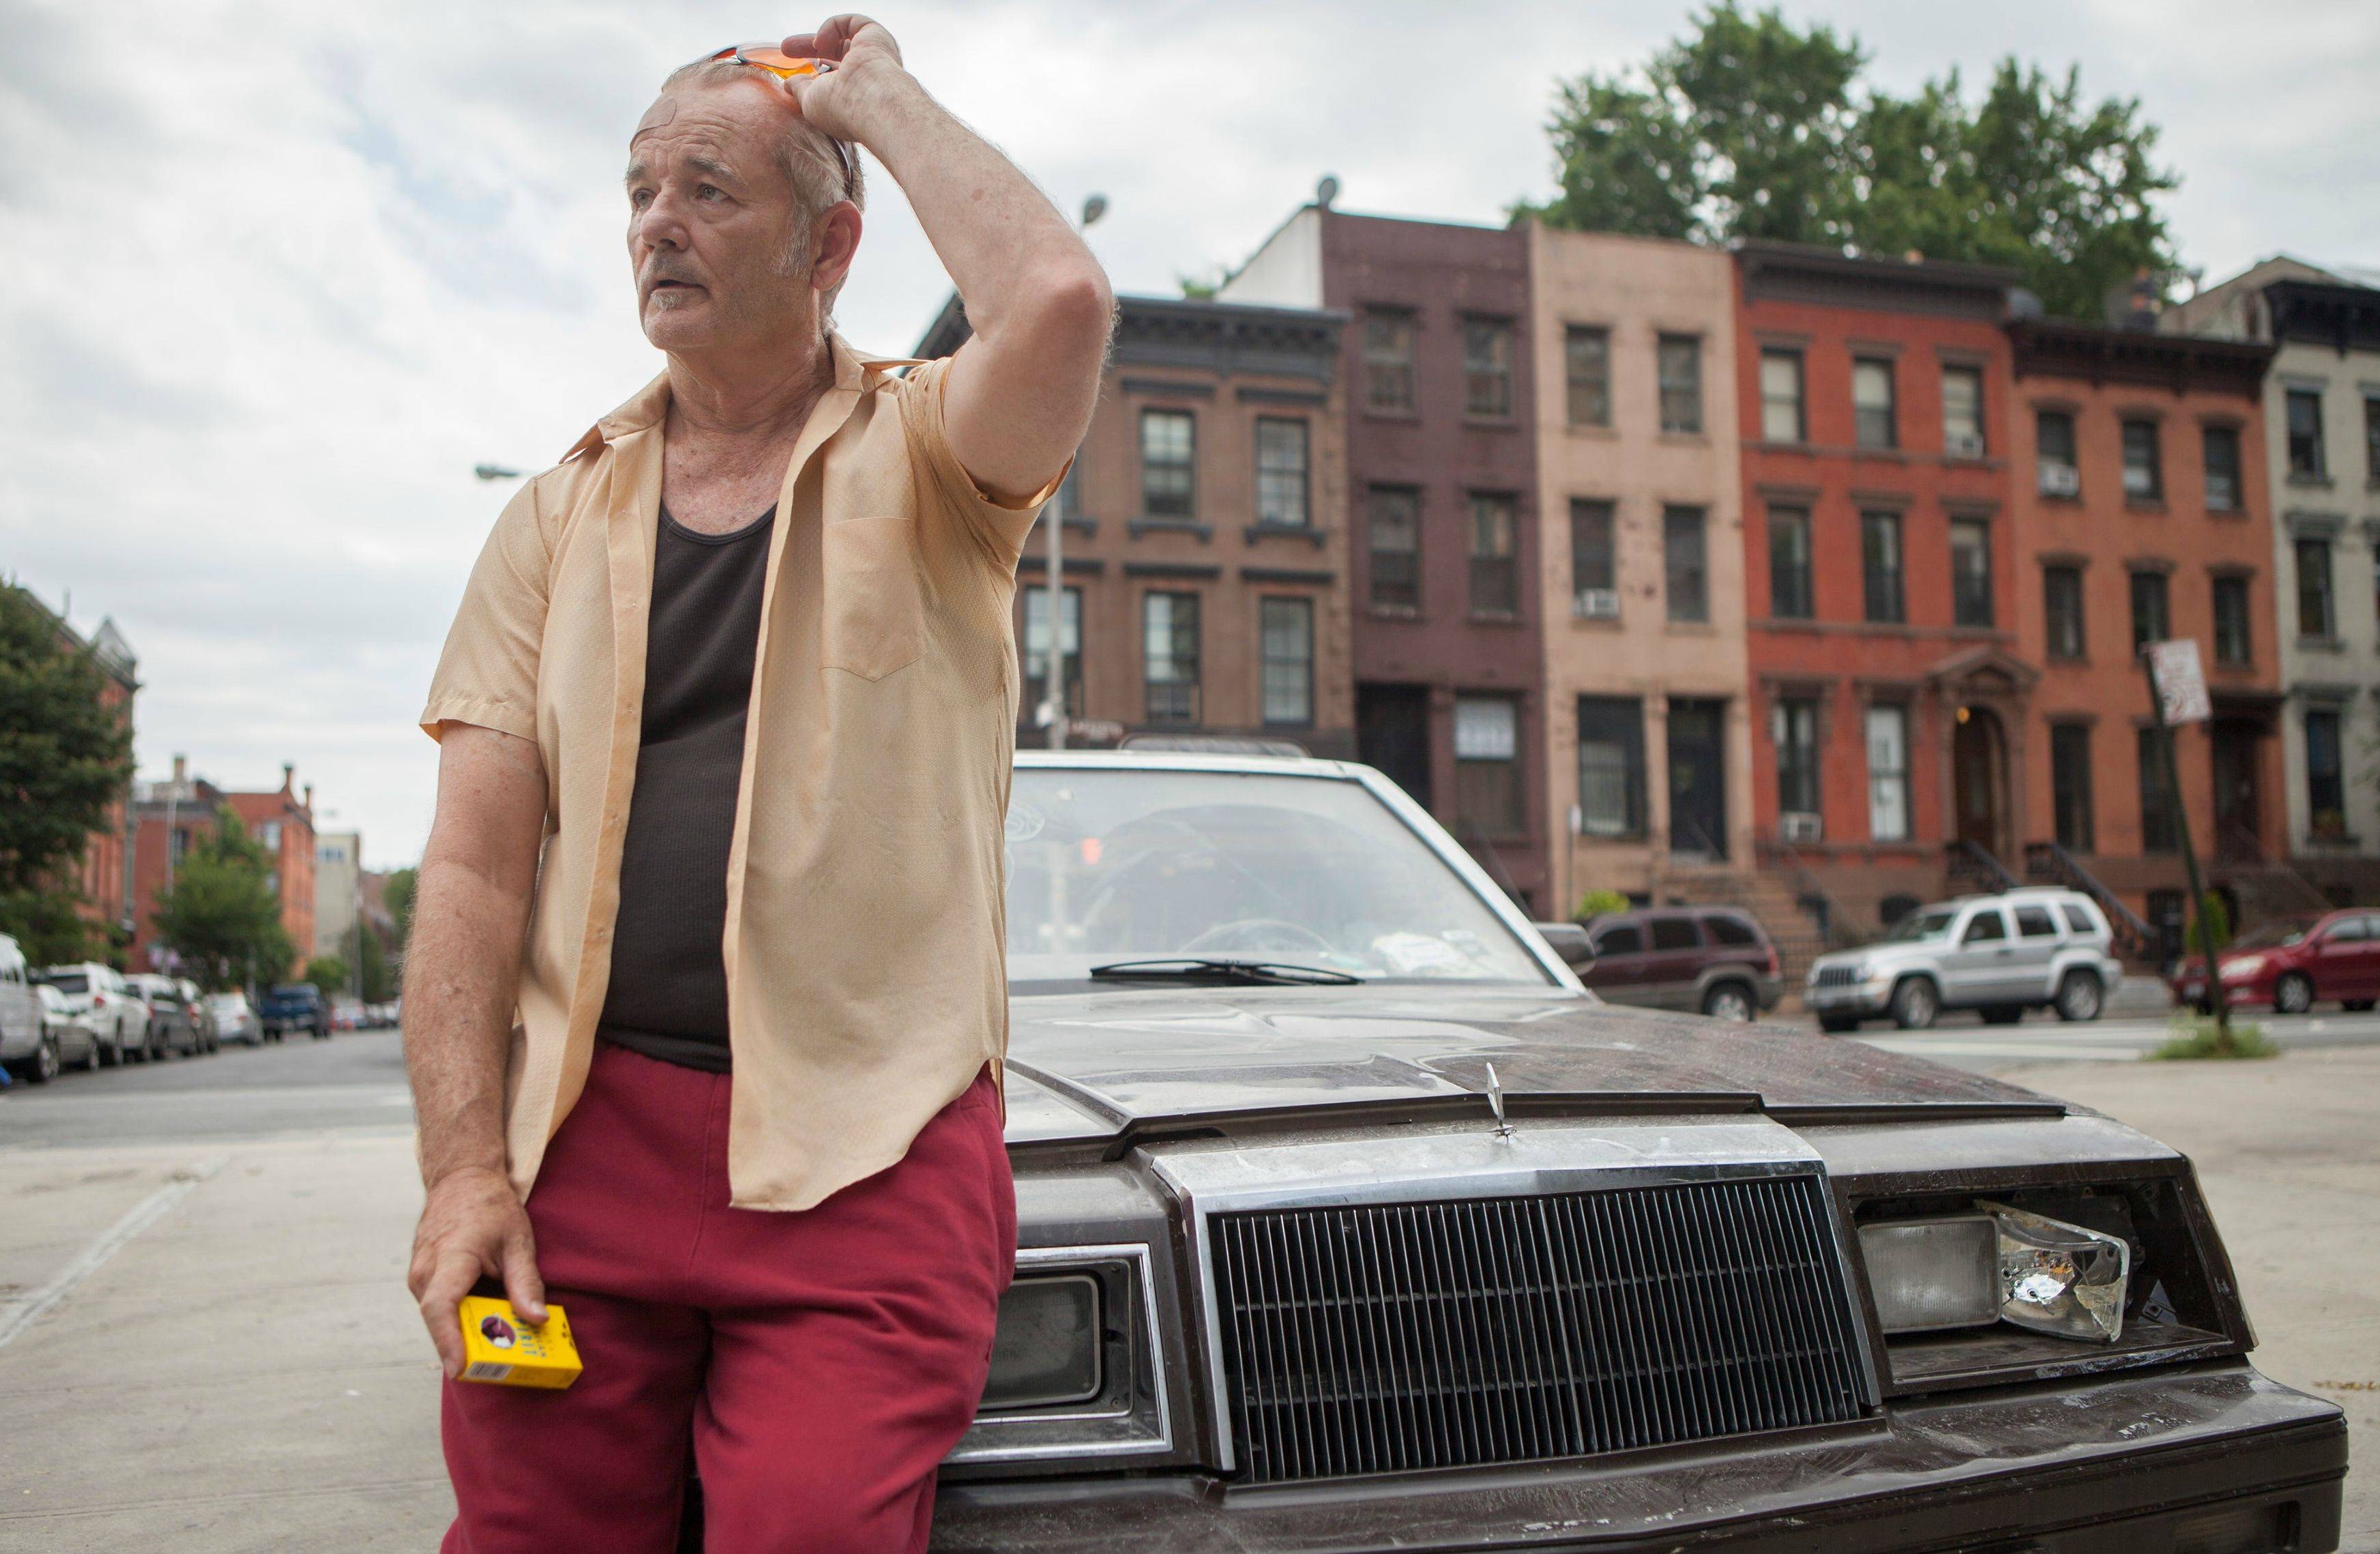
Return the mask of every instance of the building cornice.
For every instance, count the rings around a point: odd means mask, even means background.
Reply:
[[[2008,325],[2016,376],[2074,379],[2096,384],[2121,383],[2155,387],[2178,393],[2199,391],[2234,394],[2252,401],[2258,395],[2274,353],[2270,345],[2116,328],[2046,319],[2013,322]]]

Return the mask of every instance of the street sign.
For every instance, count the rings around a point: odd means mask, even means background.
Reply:
[[[2170,726],[2210,720],[2211,704],[2195,638],[2159,641],[2146,646],[2154,684],[2162,705],[2164,722]]]

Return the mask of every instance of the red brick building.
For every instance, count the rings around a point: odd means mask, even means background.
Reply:
[[[2024,782],[2035,671],[2016,653],[2014,549],[2009,534],[2010,347],[2002,325],[2012,273],[1973,264],[1856,258],[1797,245],[1748,241],[1737,249],[1739,424],[1742,430],[1749,686],[1754,715],[1753,826],[1761,858],[1811,904],[1860,931],[1945,890],[1954,845],[1966,861],[2015,859],[2032,823]]]
[[[2188,893],[2138,647],[2168,637],[2197,639],[2214,705],[2214,720],[2178,731],[2177,753],[2187,826],[2210,887],[2231,894],[2235,919],[2322,904],[2304,886],[2265,862],[2288,852],[2283,759],[2276,723],[2283,702],[2273,579],[2274,515],[2265,464],[2261,395],[2273,346],[2046,320],[2011,324],[2015,407],[2012,501],[2019,576],[2016,615],[2022,657],[2040,666],[2024,771],[2029,873],[2109,892],[2129,912],[2155,924],[2177,921]]]
[[[159,893],[168,887],[179,860],[214,830],[219,812],[226,804],[239,816],[249,834],[274,861],[273,884],[281,904],[281,920],[295,950],[292,974],[316,953],[314,927],[315,851],[310,783],[300,794],[294,789],[294,766],[285,765],[283,787],[273,792],[236,793],[188,774],[186,759],[176,755],[170,780],[135,784],[135,840],[130,868],[134,925],[128,965],[137,972],[159,969],[151,956],[156,940],[155,917]]]

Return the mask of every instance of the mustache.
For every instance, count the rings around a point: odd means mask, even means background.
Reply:
[[[639,279],[640,288],[648,292],[662,281],[674,281],[691,285],[700,285],[699,277],[691,273],[690,268],[657,253],[644,264]]]

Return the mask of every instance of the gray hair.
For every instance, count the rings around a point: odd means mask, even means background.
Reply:
[[[818,220],[837,202],[846,200],[864,212],[865,186],[856,148],[828,136],[799,116],[791,116],[774,149],[774,157],[793,194],[794,230],[785,261],[789,274],[807,267],[808,244]],[[662,93],[685,87],[706,88],[732,84],[758,68],[732,59],[707,56],[675,68],[662,83]]]

